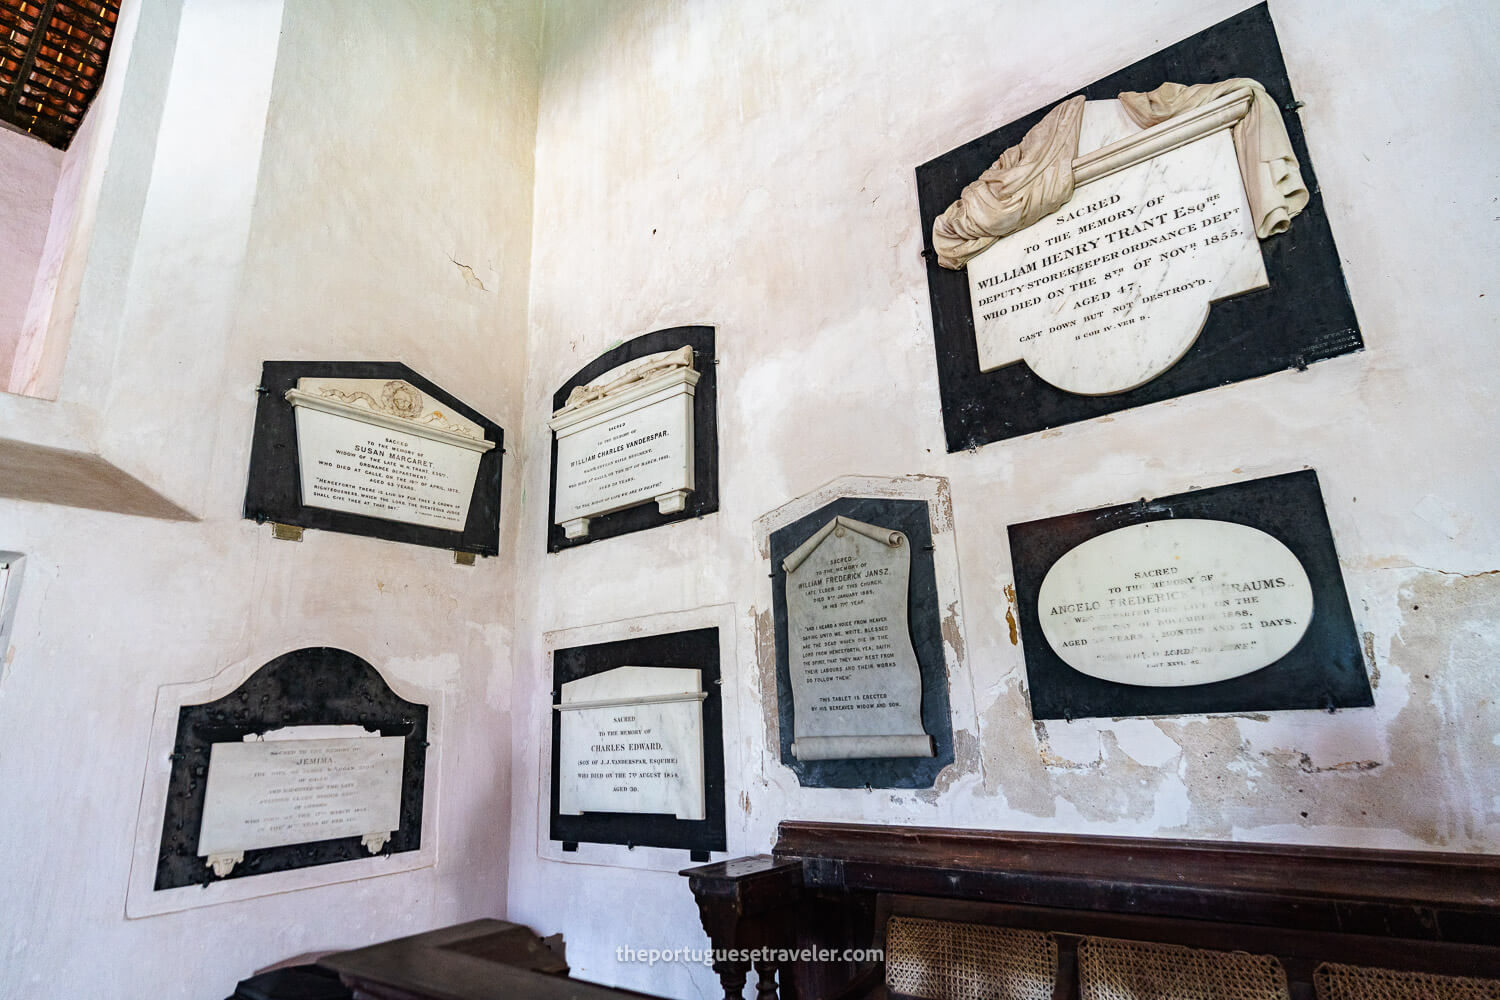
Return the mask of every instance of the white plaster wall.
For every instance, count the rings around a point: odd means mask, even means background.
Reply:
[[[25,319],[26,311],[46,239],[54,191],[58,183],[63,154],[35,137],[0,128],[0,384],[7,380]]]
[[[1500,852],[1500,688],[1493,665],[1500,629],[1500,527],[1497,523],[1495,211],[1497,123],[1467,97],[1496,92],[1500,12],[1482,3],[1273,0],[1272,8],[1368,351],[1361,354],[961,454],[944,453],[914,179],[916,165],[1244,8],[1244,0],[977,4],[969,0],[725,4],[701,0],[626,3],[549,2],[538,135],[524,482],[513,711],[544,718],[549,689],[544,632],[705,605],[736,605],[740,714],[727,735],[753,765],[729,777],[730,854],[768,850],[777,820],[799,818]],[[1008,626],[1008,523],[1307,467],[1317,468],[1376,687],[1376,708],[1361,711],[1033,725],[1026,706],[1023,658]],[[768,646],[769,571],[752,537],[753,519],[841,474],[947,476],[951,489],[975,715],[953,719],[961,757],[950,779],[928,794],[803,790],[768,749],[761,705],[774,696],[754,651]],[[707,518],[545,555],[548,399],[566,377],[621,339],[689,322],[718,328],[722,511]],[[686,997],[714,994],[707,969],[617,964],[615,948],[702,946],[703,938],[684,880],[667,871],[544,860],[532,847],[547,819],[540,773],[546,733],[516,730],[510,915],[542,932],[565,931],[575,975]]]
[[[178,44],[155,115],[127,113],[112,171],[146,170],[132,225],[121,227],[119,203],[101,206],[73,351],[129,345],[86,372],[110,372],[92,386],[119,394],[120,425],[99,430],[116,447],[159,451],[164,483],[202,496],[202,521],[169,522],[0,499],[0,548],[28,555],[16,625],[0,676],[0,757],[7,777],[0,871],[0,998],[220,998],[256,969],[309,952],[346,948],[504,910],[509,834],[509,675],[513,589],[505,558],[458,568],[448,552],[316,531],[291,544],[239,517],[262,359],[396,359],[410,364],[512,430],[520,425],[540,12],[536,4],[343,0],[286,6],[267,0],[144,0],[142,44]],[[312,644],[341,645],[374,663],[402,688],[445,700],[441,774],[429,774],[428,807],[440,810],[437,867],[128,921],[125,898],[156,692]],[[507,460],[501,550],[515,547],[520,478]],[[118,290],[117,310],[88,307],[91,280],[101,304]],[[480,290],[452,260],[472,266]]]

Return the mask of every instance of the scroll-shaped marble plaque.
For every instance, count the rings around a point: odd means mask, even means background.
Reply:
[[[637,666],[623,666],[562,684],[560,704],[554,707],[560,714],[558,814],[580,815],[586,812],[668,814],[682,820],[704,820],[705,812],[702,672],[696,669]]]
[[[1079,395],[1122,393],[1148,382],[1174,365],[1197,339],[1214,301],[1266,286],[1267,278],[1230,130],[1250,107],[1251,93],[1246,89],[1142,131],[1128,119],[1118,100],[1089,101],[1084,108],[1073,197],[1034,225],[1001,238],[966,265],[981,368],[985,372],[1023,361],[1047,383]]]
[[[369,852],[376,854],[400,825],[404,737],[371,737],[295,739],[216,743],[211,748],[203,815],[197,851],[221,878],[250,850],[315,842],[354,836],[362,837]]]
[[[407,381],[379,379],[301,378],[285,398],[295,407],[301,498],[302,505],[453,531],[464,531],[482,455],[495,447],[477,422],[443,408]]]
[[[1038,592],[1039,621],[1048,644],[1069,666],[1093,677],[1124,684],[1171,687],[1210,683],[1249,674],[1278,661],[1295,647],[1310,626],[1313,612],[1313,589],[1305,569],[1285,544],[1261,530],[1236,523],[1205,519],[1161,520],[1128,526],[1093,537],[1067,552],[1048,572]]]
[[[924,731],[921,718],[921,676],[909,633],[908,592],[911,558],[910,547],[905,534],[840,516],[833,519],[784,560],[794,724],[793,755],[800,760],[933,757],[933,739]]]
[[[693,400],[699,377],[690,347],[649,356],[608,372],[595,383],[575,389],[567,405],[555,412],[549,424],[556,436],[557,447],[554,522],[564,527],[567,538],[587,536],[590,519],[654,500],[663,515],[682,511],[694,486],[694,445]]]

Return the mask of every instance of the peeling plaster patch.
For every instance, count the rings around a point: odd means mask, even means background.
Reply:
[[[987,793],[1001,795],[1009,809],[1043,818],[1056,817],[1057,807],[1048,775],[1038,755],[1038,744],[1045,740],[1045,726],[1037,722],[1033,733],[1026,724],[1028,717],[1023,705],[1018,714],[1015,697],[1018,693],[1012,684],[1009,698],[1002,697],[986,712],[983,725],[984,741],[981,752],[989,763],[983,770]]]
[[[956,728],[953,733],[954,749],[954,762],[939,772],[932,788],[919,790],[914,793],[915,797],[930,805],[936,805],[940,796],[949,789],[954,782],[964,775],[977,771],[980,764],[980,746],[978,738],[971,732]]]
[[[965,656],[965,645],[958,622],[958,603],[956,599],[949,604],[940,624],[940,631],[946,644],[952,649],[957,663],[963,664]]]
[[[1367,631],[1362,634],[1364,655],[1366,660],[1372,690],[1379,689],[1380,669],[1375,655],[1374,632]]]
[[[1056,784],[1063,797],[1083,820],[1093,823],[1143,822],[1156,816],[1158,791],[1169,772],[1141,765],[1122,752],[1113,732],[1105,731],[1098,734],[1100,760],[1087,768],[1058,775]],[[1181,822],[1180,814],[1188,811],[1179,806],[1177,822]]]
[[[1381,766],[1381,762],[1372,760],[1350,761],[1328,766],[1318,767],[1313,766],[1310,758],[1303,754],[1299,766],[1309,773],[1318,773],[1332,771],[1369,771]]]
[[[1003,589],[1007,602],[1007,606],[1005,614],[1005,619],[1008,626],[1010,643],[1014,646],[1019,644],[1018,626],[1015,613],[1017,597],[1013,584],[1006,584]]]
[[[1396,595],[1397,608],[1406,613],[1386,658],[1386,674],[1397,679],[1377,710],[1345,710],[1332,717],[1316,713],[1277,713],[1268,724],[1241,719],[1204,719],[1181,722],[1179,741],[1185,750],[1180,774],[1190,790],[1189,832],[1196,837],[1247,837],[1357,844],[1419,844],[1459,850],[1482,850],[1500,834],[1500,813],[1495,808],[1495,776],[1500,774],[1500,751],[1491,735],[1500,729],[1500,683],[1489,666],[1500,654],[1500,637],[1494,636],[1493,623],[1500,618],[1500,579],[1425,572],[1412,578]]]
[[[1035,725],[1040,747],[1041,760],[1047,767],[1068,770],[1074,770],[1099,767],[1104,761],[1100,732],[1086,721],[1049,726],[1038,720]]]
[[[1264,759],[1275,766],[1285,768],[1294,768],[1307,775],[1344,771],[1370,771],[1381,766],[1381,762],[1373,760],[1346,761],[1328,765],[1316,765],[1309,753],[1293,750],[1282,750],[1262,754]]]
[[[779,735],[778,710],[775,673],[775,639],[771,611],[758,611],[752,605],[750,612],[755,638],[757,670],[756,675],[765,739],[764,745],[774,759],[778,759]]]
[[[953,504],[950,483],[946,478],[926,475],[920,475],[912,478],[934,480],[936,484],[936,492],[932,502],[929,506],[929,515],[934,535],[951,531],[954,527]]]

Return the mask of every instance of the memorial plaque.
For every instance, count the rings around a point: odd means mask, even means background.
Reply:
[[[551,483],[549,488],[548,549],[552,552],[711,513],[718,509],[716,364],[713,327],[695,326],[657,330],[620,344],[581,369],[553,394]]]
[[[624,666],[563,684],[560,705],[559,814],[576,816],[586,812],[666,814],[685,820],[705,819],[702,673],[697,669]]]
[[[1313,608],[1311,583],[1301,565],[1283,543],[1254,527],[1207,519],[1150,522],[1123,527],[1092,538],[1066,553],[1048,572],[1038,592],[1040,628],[1052,649],[1074,669],[1102,679],[1127,684],[1168,687],[1207,683],[1247,674],[1273,664],[1292,650],[1310,625]]]
[[[502,429],[402,364],[378,362],[265,362],[244,509],[245,517],[279,526],[278,537],[301,537],[297,527],[334,530],[482,555],[497,555]]]
[[[1077,93],[919,166],[917,177],[948,451],[957,451],[1343,355],[1363,348],[1268,10],[1261,4],[1088,86]]]
[[[927,500],[849,496],[836,498],[768,532],[780,759],[805,787],[872,788],[929,788],[955,759],[942,608],[934,560],[934,532]]]
[[[1034,717],[1040,719],[1369,706],[1373,700],[1315,474],[1308,471],[1012,526],[1009,533]]]
[[[568,404],[554,413],[549,423],[556,436],[557,470],[553,517],[570,539],[587,535],[591,518],[652,501],[663,515],[683,511],[694,484],[693,396],[699,379],[690,345],[674,351],[654,354],[610,371],[595,383],[573,389]]]
[[[399,698],[371,665],[348,651],[325,646],[291,651],[263,665],[225,696],[202,704],[183,705],[177,713],[160,842],[156,850],[155,891],[226,879],[238,879],[384,854],[416,852],[421,848],[428,706]]]
[[[1076,189],[1072,200],[1031,227],[1001,238],[967,265],[982,371],[1022,362],[1053,386],[1075,394],[1100,395],[1133,389],[1171,368],[1197,339],[1213,301],[1266,286],[1266,276],[1228,127],[1249,108],[1248,88],[1200,109],[1190,127],[1199,136],[1164,152],[1146,156],[1158,131],[1179,128],[1176,121],[1136,133],[1116,101],[1087,103],[1083,115],[1086,134],[1091,116],[1102,121],[1095,130],[1104,138],[1119,137],[1115,155],[1143,158]]]
[[[791,682],[795,724],[791,753],[800,760],[934,756],[933,740],[921,727],[922,680],[910,637],[907,610],[911,556],[909,541],[903,533],[837,515],[782,562],[786,580]]]
[[[477,422],[444,413],[413,386],[401,380],[301,379],[285,396],[296,409],[301,495],[304,505],[461,532],[466,522],[481,455],[495,447]]]
[[[345,837],[360,837],[370,853],[377,853],[400,826],[404,738],[372,736],[347,738],[299,739],[214,743],[211,749],[198,851],[220,876],[227,875],[249,850],[300,844]]]
[[[726,850],[724,757],[719,635],[717,626],[649,634],[639,623],[617,623],[624,638],[555,649],[552,654],[553,694],[549,837],[571,852],[582,842],[687,849],[696,860],[708,860],[709,852]]]

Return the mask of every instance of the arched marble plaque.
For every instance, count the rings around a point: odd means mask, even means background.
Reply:
[[[1037,594],[1041,630],[1055,653],[1077,671],[1111,682],[1157,687],[1176,687],[1217,682],[1251,673],[1278,661],[1293,649],[1306,632],[1313,616],[1312,585],[1304,568],[1287,546],[1264,531],[1245,525],[1209,519],[1161,520],[1127,526],[1091,538],[1062,555],[1047,574]]]
[[[429,706],[400,698],[376,668],[352,652],[332,647],[309,647],[288,652],[266,663],[222,698],[178,708],[154,887],[158,891],[418,850],[421,843]]]

